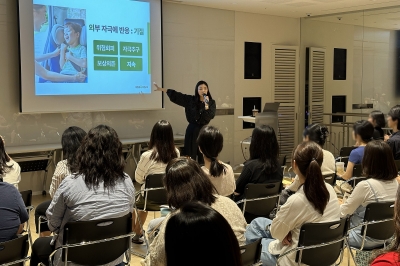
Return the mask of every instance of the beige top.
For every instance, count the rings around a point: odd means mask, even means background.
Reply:
[[[241,211],[234,201],[228,198],[216,194],[217,200],[210,206],[220,213],[228,222],[231,226],[237,238],[240,245],[245,245],[245,238],[244,234],[247,226],[245,219]],[[161,226],[158,235],[154,239],[152,243],[149,247],[149,251],[145,259],[141,261],[141,265],[156,266],[161,266],[166,265],[165,242],[164,244],[166,224],[171,216],[170,213],[164,220]],[[188,261],[188,266],[190,263]]]
[[[207,175],[210,179],[212,183],[215,187],[216,188],[219,195],[226,196],[232,195],[236,188],[236,184],[232,167],[229,165],[222,162],[221,162],[225,167],[226,172],[221,175],[217,177],[211,176],[209,169],[204,166],[202,168],[203,170]]]
[[[20,176],[21,170],[19,164],[11,159],[10,160],[7,164],[8,166],[12,166],[11,168],[7,168],[5,169],[5,173],[2,177],[4,182],[14,185],[18,190],[18,183],[19,183],[21,179],[21,174]]]
[[[50,197],[51,195],[52,199],[57,189],[60,185],[64,178],[72,174],[67,164],[67,160],[63,160],[59,162],[58,162],[55,170],[53,175],[49,191]]]

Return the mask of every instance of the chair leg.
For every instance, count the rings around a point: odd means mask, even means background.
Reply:
[[[349,247],[347,248],[349,248],[352,259],[355,265],[357,266],[356,260],[354,256],[354,254],[351,248]]]

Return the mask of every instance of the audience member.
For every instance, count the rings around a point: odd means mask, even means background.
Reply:
[[[165,234],[165,248],[167,265],[182,266],[190,265],[193,266],[218,265],[241,266],[241,255],[239,245],[235,235],[230,225],[223,216],[212,208],[204,204],[196,202],[189,202],[181,207],[176,213],[171,216],[166,225]],[[211,242],[210,240],[210,234],[212,237]]]
[[[368,120],[374,127],[373,139],[376,140],[384,140],[384,132],[382,128],[386,127],[385,126],[385,118],[384,114],[381,111],[375,110],[369,114]]]
[[[222,162],[218,158],[219,153],[222,151],[223,145],[223,136],[218,129],[212,126],[206,126],[201,130],[197,141],[199,149],[203,156],[205,165],[202,168],[203,170],[210,179],[210,180],[215,187],[219,195],[226,196],[232,195],[235,189],[236,185],[233,170],[231,166]]]
[[[16,238],[23,230],[23,223],[28,221],[29,217],[20,193],[14,186],[8,183],[4,182],[0,182],[0,243]]]
[[[295,172],[299,177],[301,186],[297,192],[289,198],[276,214],[276,218],[272,221],[266,218],[257,218],[253,220],[246,230],[246,239],[247,243],[251,243],[262,237],[262,248],[261,259],[264,265],[276,265],[278,256],[297,246],[301,226],[306,223],[318,223],[336,221],[340,219],[340,211],[337,197],[335,192],[331,185],[325,183],[322,176],[321,167],[323,160],[323,152],[320,146],[313,142],[302,142],[294,151],[292,164]],[[295,261],[296,253],[291,253],[280,261],[280,265],[298,265]]]
[[[85,221],[120,217],[132,212],[134,203],[134,196],[135,190],[132,181],[128,175],[124,173],[124,167],[125,163],[122,154],[122,145],[115,130],[108,126],[104,125],[99,125],[89,131],[87,135],[83,138],[82,144],[76,153],[77,157],[75,163],[72,167],[74,174],[66,177],[61,183],[56,192],[46,213],[50,230],[56,234],[55,238],[52,242],[52,237],[42,237],[37,239],[33,244],[30,265],[36,265],[41,262],[48,266],[48,257],[54,250],[62,245],[63,241],[63,233],[65,224],[72,221]],[[64,264],[61,260],[61,250],[55,254],[54,261],[55,266]],[[121,257],[106,265],[117,265],[123,261],[123,254]],[[56,245],[52,245],[54,241]]]
[[[171,124],[165,120],[159,120],[154,126],[151,133],[149,146],[149,150],[143,153],[137,166],[135,173],[135,180],[140,184],[142,184],[142,189],[145,189],[145,180],[148,175],[155,174],[164,174],[166,166],[171,160],[180,156],[179,150],[175,147],[173,131]],[[136,217],[135,213],[133,213],[133,230],[136,234],[132,239],[132,243],[141,244],[144,242],[139,238],[142,236],[141,227],[139,221]],[[147,217],[147,212],[139,210],[138,213],[140,221],[143,225]],[[144,199],[142,195],[139,196],[141,197],[137,200],[136,205],[138,209],[143,209],[144,205]],[[153,206],[153,202],[147,202],[147,206]]]
[[[5,143],[4,139],[1,135],[0,138],[0,178],[2,178],[4,182],[6,182],[13,185],[18,189],[18,183],[19,183],[21,179],[21,174],[20,176],[21,169],[18,163],[13,160],[12,159],[6,152],[5,147]]]
[[[224,217],[231,227],[240,245],[246,244],[244,234],[246,227],[246,222],[242,213],[238,206],[230,199],[226,197],[218,195],[214,186],[201,168],[198,163],[191,159],[182,157],[172,160],[167,166],[164,182],[167,194],[167,200],[170,207],[178,209],[182,207],[186,202],[197,201],[210,206]],[[159,226],[159,232],[149,247],[148,253],[145,259],[142,263],[144,265],[157,265],[159,266],[166,265],[165,242],[165,233],[166,225],[172,214],[168,214]],[[208,241],[216,241],[211,233]]]
[[[371,266],[396,266],[400,265],[400,204],[398,204],[400,201],[400,190],[397,191],[396,201],[394,209],[394,224],[395,228],[394,237],[394,241],[393,241],[390,249],[389,250],[382,253],[382,251],[378,253],[378,255],[373,261],[370,265]]]
[[[54,172],[51,182],[49,193],[52,198],[63,179],[68,176],[72,173],[71,169],[71,165],[74,165],[76,162],[76,152],[80,146],[82,141],[86,134],[84,130],[78,127],[73,126],[66,129],[63,133],[61,140],[63,155],[64,160],[61,160],[57,165]],[[35,218],[36,230],[38,233],[40,225],[41,232],[40,236],[46,236],[50,235],[50,232],[46,222],[39,225],[39,216],[45,216],[47,208],[48,208],[52,200],[43,202],[36,207],[35,212]]]
[[[280,164],[278,160],[279,154],[279,145],[273,128],[267,125],[264,125],[257,127],[253,130],[250,147],[250,160],[246,162],[240,175],[236,182],[236,188],[235,192],[236,200],[239,200],[243,198],[246,185],[250,183],[265,183],[282,181],[283,177],[283,172]]]
[[[323,161],[321,167],[322,175],[332,174],[336,172],[335,159],[332,153],[322,148],[325,144],[326,139],[329,135],[329,131],[325,125],[315,123],[308,126],[304,129],[303,134],[303,141],[312,141],[318,144],[322,149],[323,153]],[[300,181],[298,176],[296,175],[293,183],[287,188],[291,191],[297,191],[300,185]]]
[[[392,107],[388,114],[387,118],[388,126],[392,129],[393,133],[390,137],[387,135],[385,135],[385,140],[391,148],[395,160],[400,160],[400,126],[399,122],[400,118],[400,105],[395,105],[397,106]]]
[[[357,184],[348,199],[340,207],[342,217],[346,217],[347,215],[351,215],[351,228],[355,227],[362,223],[364,218],[366,207],[369,203],[377,202],[394,201],[396,197],[396,193],[398,186],[396,178],[397,174],[397,170],[390,147],[382,141],[376,140],[370,142],[366,145],[362,165],[364,173],[368,179]],[[360,248],[362,241],[361,227],[359,227],[350,231],[349,238],[349,242],[350,246]],[[366,236],[366,240],[364,243],[364,247],[368,249],[372,249],[382,245],[382,241],[378,241]]]
[[[365,120],[361,120],[354,123],[353,128],[353,138],[359,146],[351,151],[348,161],[347,167],[344,174],[338,173],[337,175],[343,179],[348,180],[353,177],[353,169],[356,164],[361,164],[364,154],[364,149],[368,142],[372,140],[373,135],[374,131],[372,124]]]

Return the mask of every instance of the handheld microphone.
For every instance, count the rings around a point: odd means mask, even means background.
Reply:
[[[203,95],[204,101],[207,105],[209,102],[210,101],[206,98],[207,96],[208,95],[204,93]]]

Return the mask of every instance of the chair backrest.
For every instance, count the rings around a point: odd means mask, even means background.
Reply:
[[[132,233],[132,214],[128,213],[127,215],[117,218],[104,219],[89,221],[69,222],[64,226],[63,244],[75,244],[84,242],[102,240],[102,239],[111,238]],[[92,244],[80,246],[78,247],[68,248],[68,252],[64,249],[63,250],[62,260],[65,261],[66,254],[68,253],[67,259],[72,262],[82,265],[99,265],[106,264],[115,260],[118,258],[128,250],[130,246],[131,237],[127,237],[106,242]]]
[[[343,249],[344,243],[344,239],[347,233],[349,224],[349,218],[343,218],[339,221],[323,223],[309,223],[305,224],[301,227],[298,245],[298,247],[304,247],[317,245],[334,241],[343,238],[341,241],[325,246],[317,247],[310,249],[305,249],[301,254],[301,262],[311,266],[326,266],[335,264],[335,263]],[[296,255],[296,262],[300,261],[300,251],[298,251]]]
[[[333,186],[335,185],[335,181],[336,173],[330,173],[332,174],[327,174],[323,175],[324,181],[329,184]]]
[[[281,165],[282,166],[286,166],[287,158],[287,156],[285,155],[280,155],[279,158],[279,162]]]
[[[349,158],[350,157],[341,157],[340,160],[340,162],[343,162],[345,167],[347,167],[348,162]]]
[[[32,190],[28,190],[24,191],[20,191],[20,193],[22,197],[23,201],[25,205],[25,207],[33,206],[32,205]]]
[[[351,146],[353,147],[342,147],[340,150],[339,156],[342,157],[348,157],[350,155],[351,151],[355,149],[357,147]]]
[[[362,177],[362,168],[361,164],[355,164],[353,168],[353,172],[352,176],[355,177]]]
[[[166,192],[163,182],[163,177],[164,179],[165,174],[152,174],[154,175],[149,175],[146,177],[145,188],[145,189],[156,188],[164,188],[162,189],[146,191],[145,194],[147,194],[147,200],[152,202],[153,203],[162,205],[167,203],[167,199]]]
[[[0,243],[0,264],[3,264],[8,263],[26,258],[28,253],[29,247],[28,235],[24,235],[14,239],[6,242]]]
[[[375,202],[367,205],[364,218],[364,222],[377,222],[373,224],[368,224],[367,226],[363,226],[361,230],[361,235],[363,235],[366,229],[366,236],[379,240],[386,240],[393,236],[395,230],[393,221],[394,213],[394,202]],[[384,222],[378,222],[385,219],[390,219]]]
[[[255,264],[259,262],[262,248],[261,242],[261,238],[256,241],[250,244],[243,246],[240,247],[241,252],[242,264],[244,266],[250,266]]]
[[[273,209],[277,207],[277,204],[279,200],[279,197],[272,198],[268,199],[264,199],[252,201],[247,201],[248,200],[256,199],[271,196],[275,196],[279,195],[282,189],[282,182],[278,181],[274,182],[262,184],[247,184],[245,188],[244,196],[245,202],[243,205],[244,211],[244,215],[248,224],[254,219],[258,217],[264,217],[269,218],[269,215]]]

